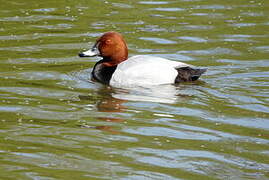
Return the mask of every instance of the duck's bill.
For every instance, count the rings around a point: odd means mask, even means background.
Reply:
[[[82,52],[78,54],[80,58],[81,57],[89,57],[98,56],[99,54],[99,52],[97,48],[93,48],[87,51],[83,52]]]

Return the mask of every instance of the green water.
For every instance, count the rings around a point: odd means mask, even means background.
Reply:
[[[17,179],[53,180],[60,179],[128,179],[136,180],[163,179],[269,179],[269,9],[269,0],[242,0],[230,1],[197,0],[137,1],[99,0],[53,1],[13,0],[0,2],[0,176],[0,180]],[[128,43],[129,55],[149,54],[208,68],[208,72],[199,81],[176,86],[166,85],[151,89],[115,89],[90,81],[89,76],[93,66],[98,58],[78,58],[77,53],[90,47],[103,32],[114,30],[122,33]]]

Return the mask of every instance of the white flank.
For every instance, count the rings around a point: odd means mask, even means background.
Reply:
[[[121,87],[144,86],[151,86],[163,84],[169,84],[174,83],[176,77],[178,73],[175,67],[180,67],[191,66],[182,62],[172,61],[163,58],[145,55],[138,55],[132,57],[125,61],[119,64],[117,68],[113,74],[110,81],[110,85],[116,87]]]

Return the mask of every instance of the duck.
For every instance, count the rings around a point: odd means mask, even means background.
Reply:
[[[130,87],[139,86],[146,87],[165,84],[177,84],[190,81],[196,81],[202,74],[206,72],[207,68],[197,68],[189,64],[177,61],[174,61],[159,57],[150,55],[136,55],[128,58],[128,50],[126,42],[123,37],[120,33],[111,31],[112,32],[107,32],[97,39],[95,43],[92,48],[86,51],[78,53],[79,57],[90,57],[99,56],[103,58],[94,65],[91,75],[93,80],[109,86],[121,88],[122,87]]]

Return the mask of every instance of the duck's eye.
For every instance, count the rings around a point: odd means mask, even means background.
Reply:
[[[112,44],[112,40],[108,39],[105,41],[105,44]]]

